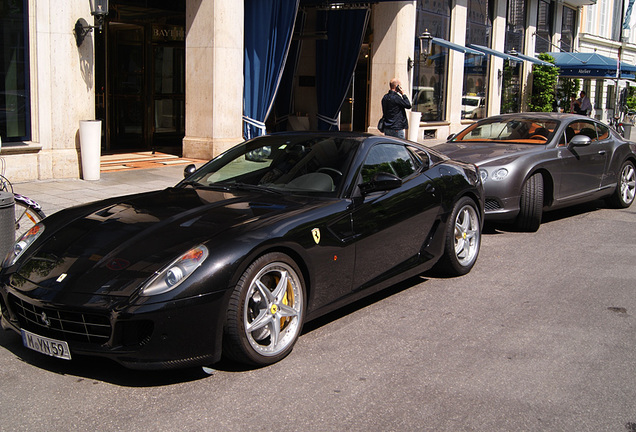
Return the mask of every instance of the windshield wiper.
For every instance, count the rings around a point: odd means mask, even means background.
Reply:
[[[275,189],[262,185],[255,185],[246,183],[238,182],[228,184],[224,184],[228,189],[232,188],[245,191],[252,191],[267,192],[275,194],[283,194],[283,192],[279,190]]]

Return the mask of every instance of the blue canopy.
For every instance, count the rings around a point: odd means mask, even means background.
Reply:
[[[615,59],[594,53],[549,52],[548,54],[555,58],[555,65],[561,69],[560,77],[583,78],[617,78],[617,69],[619,62]],[[625,62],[620,62],[620,78],[625,79],[632,79],[635,77],[636,67]]]
[[[245,44],[244,55],[244,105],[243,109],[244,131],[244,137],[249,138],[260,135],[265,133],[265,121],[271,109],[281,79],[289,49],[298,8],[299,0],[245,0],[244,24],[245,28],[244,39]]]
[[[462,45],[456,44],[446,40],[436,37],[432,37],[432,43],[439,45],[446,48],[450,49],[467,54],[472,54],[480,56],[486,55],[482,52]]]

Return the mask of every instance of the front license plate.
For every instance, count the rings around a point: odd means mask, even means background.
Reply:
[[[21,330],[22,337],[24,346],[28,348],[46,355],[58,358],[69,360],[71,359],[71,354],[67,342],[48,338],[40,336],[24,330]]]

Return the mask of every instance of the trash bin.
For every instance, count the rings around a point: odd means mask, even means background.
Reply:
[[[15,240],[15,221],[14,198],[12,193],[3,191],[0,191],[0,262],[3,261],[5,256],[13,247]]]
[[[634,141],[636,137],[636,136],[632,136],[633,131],[634,129],[632,124],[630,123],[623,123],[624,133],[624,138],[630,141]]]
[[[80,145],[82,172],[82,178],[85,180],[100,180],[100,165],[101,143],[101,120],[81,120],[79,129],[80,139]]]
[[[409,120],[408,139],[411,141],[418,142],[419,130],[420,121],[421,117],[421,112],[412,111],[409,116]]]

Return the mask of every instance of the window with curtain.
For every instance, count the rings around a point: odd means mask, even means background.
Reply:
[[[505,52],[509,52],[515,50],[520,53],[524,53],[524,47],[526,15],[526,0],[508,0],[505,43]],[[522,63],[505,60],[504,63],[503,80],[501,102],[501,113],[507,113],[520,112],[521,78]]]
[[[19,1],[0,0],[0,133],[3,143],[31,140],[30,119],[30,99],[28,45],[28,19],[27,0]]]
[[[576,12],[574,9],[564,6],[563,8],[562,21],[561,40],[560,47],[562,51],[572,52],[576,21]]]
[[[448,48],[432,43],[432,51],[425,61],[420,55],[420,41],[416,38],[415,45],[412,105],[414,111],[421,112],[423,121],[440,121],[446,119],[446,108],[448,80]],[[420,35],[427,30],[432,36],[447,40],[449,39],[451,6],[450,0],[433,1],[429,0],[418,1],[417,10],[416,34]]]
[[[551,52],[551,42],[552,30],[553,10],[551,1],[547,0],[539,0],[538,2],[536,34],[535,53]]]
[[[465,54],[464,77],[462,101],[462,118],[477,119],[485,117],[486,113],[486,101],[488,78],[488,68],[490,56],[481,56],[470,54]],[[469,0],[468,7],[468,14],[466,26],[466,45],[473,44],[490,47],[492,28],[492,23],[490,13],[491,2],[487,0]]]

